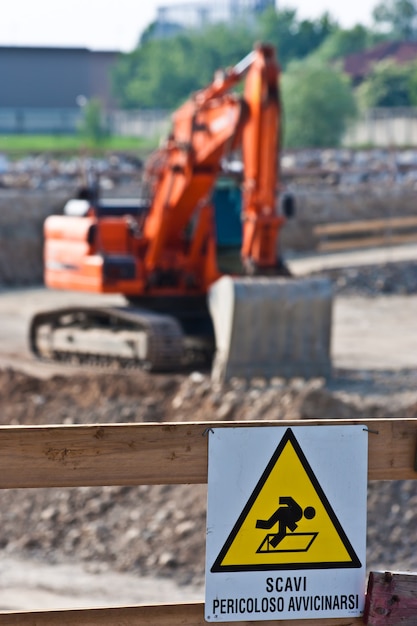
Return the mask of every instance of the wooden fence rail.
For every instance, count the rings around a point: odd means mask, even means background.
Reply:
[[[317,225],[313,230],[314,234],[319,240],[317,249],[324,252],[369,247],[386,246],[410,243],[417,243],[417,216],[406,216],[372,220],[366,220],[325,224]]]
[[[284,422],[223,422],[69,426],[0,426],[0,488],[26,488],[158,484],[194,484],[207,482],[208,458],[208,429],[214,428],[283,426]],[[0,612],[0,626],[140,626],[200,626],[204,625],[204,603],[185,603],[112,608],[52,611],[18,612]],[[417,419],[401,419],[391,418],[379,420],[323,420],[302,422],[303,426],[316,427],[333,425],[362,424],[369,431],[368,480],[417,479]],[[267,626],[278,623],[284,626],[358,626],[364,622],[360,617],[314,620],[287,620],[262,622]],[[299,421],[285,421],[287,427],[300,425]],[[254,622],[229,622],[237,626]]]

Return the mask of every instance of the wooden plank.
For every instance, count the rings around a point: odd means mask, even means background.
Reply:
[[[204,617],[204,603],[193,603],[191,604],[179,604],[133,607],[60,611],[54,611],[23,613],[0,613],[0,626],[152,626],[207,626]],[[270,620],[261,622],[265,626],[275,626],[279,624],[283,626],[332,626],[363,626],[363,618],[338,618],[334,619],[306,620]],[[253,626],[254,621],[240,621],[238,622],[222,622],[231,626]]]
[[[417,623],[417,574],[413,574],[384,572],[371,572],[368,581],[368,588],[364,618],[364,623],[370,626],[415,626]]]
[[[287,422],[263,421],[259,422],[224,422],[90,425],[78,426],[0,426],[0,488],[65,487],[119,485],[207,483],[207,433],[209,428],[239,427],[300,426],[300,421]],[[417,479],[417,474],[414,468],[417,443],[417,419],[392,419],[381,420],[310,420],[301,424],[309,427],[359,423],[378,434],[369,433],[369,480]]]
[[[374,220],[364,220],[349,222],[341,222],[317,225],[314,229],[314,233],[317,235],[329,235],[333,234],[338,235],[349,233],[353,233],[380,230],[384,230],[406,228],[417,226],[417,216],[407,216],[403,217],[389,218]]]
[[[369,237],[356,239],[325,241],[320,242],[317,247],[317,250],[322,251],[333,251],[369,247],[385,246],[409,243],[417,243],[417,233],[412,234],[402,235],[390,235],[375,237]]]

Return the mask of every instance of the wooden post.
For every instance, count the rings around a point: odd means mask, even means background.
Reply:
[[[388,572],[371,572],[369,576],[368,587],[364,616],[364,623],[370,626],[415,626],[417,623],[417,574],[394,573]]]

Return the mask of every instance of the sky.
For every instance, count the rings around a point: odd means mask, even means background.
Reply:
[[[133,50],[136,46],[142,31],[155,19],[158,6],[193,2],[198,3],[202,0],[66,0],[2,0],[2,7],[0,23],[0,46],[39,46],[86,47],[95,50],[119,50],[125,52]],[[344,27],[350,27],[357,23],[370,24],[372,10],[379,0],[280,0],[279,8],[296,8],[298,17],[315,19],[327,11]]]

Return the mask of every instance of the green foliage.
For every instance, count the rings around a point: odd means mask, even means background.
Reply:
[[[415,38],[417,31],[416,21],[417,15],[417,8],[415,0],[386,0],[379,3],[373,10],[373,17],[376,24],[388,29],[392,36],[409,40]]]
[[[249,25],[245,22],[236,22],[233,27],[223,24],[212,25],[201,32],[187,31],[167,39],[152,39],[153,28],[152,24],[142,36],[140,45],[132,52],[122,56],[113,73],[113,91],[122,108],[151,108],[174,109],[192,93],[210,83],[216,70],[234,65],[250,51],[256,41],[266,41],[277,47],[280,64],[284,67],[292,59],[305,57],[320,45],[330,33],[336,29],[336,25],[327,14],[315,21],[306,20],[298,21],[294,10],[266,9],[254,25]]]
[[[111,151],[125,151],[137,154],[147,154],[156,147],[156,141],[123,136],[124,137],[112,136],[107,138],[102,141],[99,147],[90,141],[80,136],[73,135],[0,135],[0,151],[8,154],[12,156],[18,156],[26,154],[44,153],[53,154],[78,154],[87,151],[90,153],[99,154]]]
[[[411,106],[417,107],[417,62],[412,62],[409,66],[408,85],[409,101]]]
[[[278,11],[273,9],[269,9],[260,16],[258,26],[259,38],[274,45],[277,49],[280,63],[284,69],[291,60],[304,58],[317,48],[337,27],[336,23],[332,20],[328,14],[324,14],[322,17],[315,21],[307,20],[298,21],[295,10],[289,9],[285,9]]]
[[[116,69],[114,75],[115,92],[123,107],[130,108],[151,108],[174,109],[193,92],[211,82],[216,69],[236,62],[251,49],[252,43],[247,29],[240,24],[231,32],[224,24],[208,29],[199,35],[192,32],[178,35],[169,39],[151,39],[122,59]]]
[[[252,48],[252,42],[247,29],[239,24],[232,32],[224,26],[220,25],[209,29],[199,36],[193,33],[182,34],[169,39],[151,39],[131,53],[124,56],[116,67],[113,76],[114,89],[116,96],[124,108],[149,108],[174,109],[193,92],[211,82],[216,69],[236,62]]]
[[[388,59],[375,64],[372,72],[362,84],[357,88],[357,95],[360,108],[364,109],[376,107],[392,107],[409,106],[415,103],[417,85],[416,64],[407,64],[399,65],[392,60]]]
[[[331,147],[339,145],[348,123],[354,118],[356,111],[355,103],[348,79],[337,69],[315,61],[295,62],[290,65],[282,81],[283,102],[285,115],[284,134],[284,142],[287,147]]]
[[[143,32],[141,35],[139,42],[139,46],[145,44],[149,41],[151,41],[154,37],[157,24],[156,22],[151,22]]]
[[[374,44],[374,37],[370,30],[362,25],[358,24],[350,29],[337,29],[332,32],[314,54],[314,56],[322,61],[329,61],[341,58],[351,54],[363,51]]]
[[[94,144],[101,144],[108,134],[108,132],[104,123],[102,103],[99,99],[93,98],[86,103],[86,104],[83,108],[83,118],[80,127],[80,133]]]

